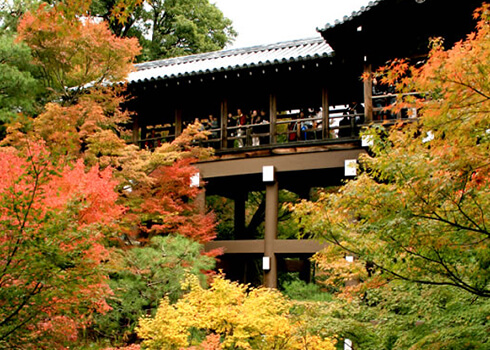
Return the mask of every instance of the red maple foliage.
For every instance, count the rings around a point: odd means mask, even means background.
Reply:
[[[78,329],[89,323],[93,312],[104,312],[109,310],[104,298],[110,293],[105,275],[101,269],[101,264],[107,257],[108,252],[103,243],[108,230],[123,212],[123,207],[116,204],[115,182],[109,169],[101,171],[96,167],[87,170],[81,161],[64,165],[52,161],[43,144],[28,143],[23,150],[5,147],[0,149],[0,203],[0,302],[0,342],[14,348],[20,343],[25,348],[63,348],[77,337]]]
[[[213,214],[204,212],[204,204],[198,200],[203,190],[196,186],[191,186],[191,177],[197,173],[197,169],[192,164],[192,157],[175,161],[172,165],[159,167],[149,175],[154,180],[149,184],[145,184],[134,193],[144,201],[135,211],[139,216],[141,221],[139,226],[141,237],[148,238],[155,235],[162,235],[172,233],[177,233],[201,243],[207,242],[215,238],[215,218]]]

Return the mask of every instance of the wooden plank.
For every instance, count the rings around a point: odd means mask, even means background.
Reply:
[[[208,251],[219,248],[223,248],[225,254],[264,254],[265,250],[264,240],[228,240],[226,241],[213,241],[205,244],[205,250]],[[328,245],[325,243],[321,243],[316,240],[288,240],[274,239],[274,254],[314,254]]]
[[[204,180],[212,178],[238,175],[261,174],[263,166],[271,165],[275,166],[277,172],[297,171],[336,168],[344,168],[344,160],[349,159],[357,159],[360,153],[365,153],[365,150],[360,148],[308,153],[301,153],[278,155],[274,155],[266,157],[231,159],[227,159],[196,163],[195,165],[199,170]]]
[[[205,244],[205,251],[210,251],[214,249],[222,248],[225,254],[235,254],[246,253],[244,254],[253,253],[257,253],[264,254],[264,240],[229,240],[227,241],[212,241]]]

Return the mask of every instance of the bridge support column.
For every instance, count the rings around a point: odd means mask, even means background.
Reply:
[[[265,259],[268,259],[269,265],[268,270],[264,269],[264,286],[270,288],[277,288],[277,263],[274,244],[277,237],[278,209],[278,183],[274,178],[273,181],[266,181],[266,197],[265,220],[264,254]]]

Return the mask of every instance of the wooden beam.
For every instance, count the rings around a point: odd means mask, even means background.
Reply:
[[[211,251],[215,249],[223,249],[224,254],[264,254],[264,240],[228,240],[224,241],[218,240],[205,243],[205,251]]]
[[[357,159],[360,153],[365,153],[365,149],[357,148],[356,149],[321,152],[306,153],[284,154],[266,157],[247,158],[233,159],[195,163],[195,166],[200,170],[201,176],[205,179],[228,176],[240,175],[261,174],[263,166],[274,165],[277,172],[298,171],[334,168],[344,168],[344,159]]]
[[[225,254],[264,254],[264,240],[229,240],[223,241],[217,240],[205,244],[205,251],[210,251],[214,249],[222,248]],[[315,240],[286,240],[276,239],[274,242],[274,252],[277,254],[314,254],[328,245]]]
[[[206,214],[206,189],[204,188],[200,188],[200,192],[197,195],[195,199],[198,209],[201,214]]]
[[[319,251],[328,245],[325,243],[321,243],[316,240],[275,240],[274,245],[274,250],[276,254],[313,254]]]
[[[141,140],[143,140],[147,138],[147,126],[145,125],[141,125]],[[140,145],[144,148],[144,144]]]

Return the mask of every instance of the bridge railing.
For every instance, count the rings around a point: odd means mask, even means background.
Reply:
[[[321,113],[302,118],[298,111],[285,111],[277,114],[275,124],[272,129],[268,120],[253,124],[226,126],[226,133],[223,133],[221,128],[205,128],[209,133],[208,139],[199,144],[217,149],[250,148],[280,144],[331,141],[358,138],[362,128],[367,126],[364,113],[352,113],[346,105],[330,107],[328,115],[328,125],[324,125]],[[373,96],[373,123],[391,124],[401,120],[409,120],[417,117],[417,110],[404,108],[394,113],[390,107],[396,103],[397,94],[383,94]],[[138,140],[139,147],[152,149],[159,146],[163,143],[172,141],[176,138],[175,124],[165,124],[148,127],[141,133],[143,137]],[[421,95],[415,92],[404,95]],[[275,134],[271,134],[271,130],[275,130]],[[206,121],[202,125],[207,125]]]

